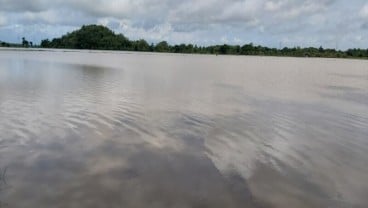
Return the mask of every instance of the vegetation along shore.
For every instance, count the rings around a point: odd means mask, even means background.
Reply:
[[[368,49],[350,49],[343,51],[341,50],[310,47],[306,48],[296,47],[291,48],[285,47],[280,49],[261,46],[250,43],[241,46],[239,45],[229,45],[225,44],[221,45],[204,46],[200,46],[189,44],[171,45],[164,41],[154,44],[149,44],[145,39],[135,40],[130,40],[122,34],[117,34],[105,26],[97,25],[85,25],[79,29],[66,34],[59,38],[49,39],[42,40],[40,45],[35,45],[24,38],[22,38],[22,44],[13,44],[0,41],[0,46],[5,47],[31,47],[54,48],[76,49],[109,50],[140,51],[158,52],[181,53],[210,54],[250,55],[277,56],[306,57],[346,58],[359,58],[368,59]]]

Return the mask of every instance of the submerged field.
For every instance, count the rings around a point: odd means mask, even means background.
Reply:
[[[6,169],[6,176],[0,176],[0,207],[4,204],[10,207],[279,207],[368,207],[368,61],[333,59],[321,59],[167,54],[61,50],[41,51],[23,51],[1,50],[0,58],[0,174]]]

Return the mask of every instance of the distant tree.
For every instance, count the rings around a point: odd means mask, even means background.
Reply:
[[[131,49],[131,43],[124,35],[120,34],[117,35],[112,31],[106,27],[97,25],[87,25],[78,30],[68,33],[60,38],[54,38],[51,42],[47,39],[42,41],[41,44],[42,47],[65,48],[88,49],[93,49],[116,50],[127,50]]]
[[[153,44],[148,44],[146,40],[130,40],[122,34],[116,34],[108,28],[100,25],[84,25],[79,29],[72,32],[51,40],[46,39],[41,41],[41,47],[54,48],[88,49],[119,50],[149,51],[162,52],[185,53],[219,54],[250,55],[279,56],[291,56],[300,57],[304,56],[315,57],[341,57],[368,58],[368,49],[349,49],[345,51],[337,51],[334,49],[328,49],[311,47],[307,48],[295,47],[290,48],[286,47],[280,49],[258,46],[251,43],[240,46],[238,45],[223,45],[201,46],[190,44],[179,44],[171,46],[165,41],[160,42],[155,45]],[[22,47],[28,47],[34,45],[23,37],[22,40]],[[1,46],[5,46],[10,45],[6,43],[1,42]]]
[[[155,47],[155,51],[160,52],[169,52],[169,46],[167,42],[165,41],[161,41],[163,42],[159,42]]]
[[[22,46],[28,48],[29,46],[29,42],[24,38],[26,37],[22,37]]]
[[[240,54],[245,55],[250,55],[252,54],[254,50],[253,43],[249,43],[251,44],[246,44],[241,47],[240,50]]]
[[[321,45],[318,50],[319,50],[320,53],[323,53],[324,51],[323,47]]]
[[[155,47],[153,43],[152,42],[149,46],[149,51],[153,52]]]
[[[46,48],[51,47],[50,43],[52,43],[48,40],[50,39],[45,39],[41,41],[41,47]]]
[[[145,40],[141,39],[139,40],[134,42],[134,50],[137,51],[148,51],[150,50],[150,46],[149,45]]]
[[[219,52],[221,54],[227,54],[228,50],[229,50],[229,46],[225,44],[221,46],[220,45]]]

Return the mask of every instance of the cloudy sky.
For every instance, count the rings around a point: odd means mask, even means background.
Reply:
[[[220,44],[242,44],[251,42],[258,44],[275,47],[294,46],[319,46],[343,49],[355,47],[368,48],[368,0],[184,0],[46,0],[0,0],[0,41],[19,42],[23,36],[37,44],[41,39],[57,37],[65,33],[76,29],[84,24],[101,24],[109,27],[116,32],[122,33],[131,39],[143,38],[151,42],[166,40],[171,43],[193,43],[201,45]]]

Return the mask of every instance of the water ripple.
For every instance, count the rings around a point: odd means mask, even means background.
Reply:
[[[230,57],[158,55],[87,52],[64,53],[57,51],[52,53],[31,52],[20,54],[13,52],[0,52],[0,167],[9,167],[8,177],[11,187],[0,195],[0,202],[4,197],[10,206],[21,207],[172,207],[367,207],[368,179],[368,109],[366,103],[367,84],[358,77],[366,75],[366,65],[356,61],[352,71],[343,71],[353,63],[342,61],[338,63],[299,59],[279,59],[260,57]],[[353,77],[356,82],[345,81]]]

